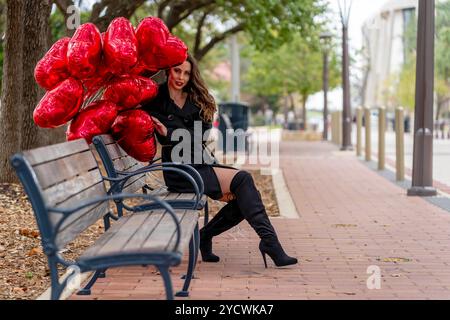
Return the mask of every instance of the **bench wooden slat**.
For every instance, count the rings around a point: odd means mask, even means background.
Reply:
[[[61,143],[49,146],[42,147],[27,151],[23,152],[23,153],[30,165],[34,166],[38,164],[42,163],[56,159],[65,157],[88,150],[89,150],[89,146],[84,139],[79,139],[73,141]]]
[[[68,180],[53,186],[43,191],[44,198],[48,206],[55,206],[67,200],[71,196],[75,195],[103,181],[103,179],[98,170],[87,172],[70,180]]]
[[[127,216],[124,220],[122,216],[119,224],[115,224],[116,228],[112,228],[107,232],[113,234],[111,238],[100,248],[98,248],[96,255],[106,255],[121,252],[123,247],[126,245],[136,232],[144,223],[149,215],[140,214],[142,215],[133,215]]]
[[[123,192],[126,193],[135,193],[136,191],[140,191],[141,188],[146,185],[145,176],[146,175],[138,175],[129,179],[125,185],[123,189]]]
[[[84,253],[81,259],[87,259],[94,256],[105,256],[123,252],[143,253],[157,251],[164,251],[171,250],[176,238],[176,230],[175,223],[170,215],[162,210],[154,211],[150,214],[147,212],[134,214],[129,216],[123,217],[108,230],[106,234],[102,235],[97,242]],[[180,252],[186,247],[198,219],[198,215],[197,211],[187,210],[176,210],[176,215],[181,224],[182,232],[180,242]],[[170,241],[171,245],[167,245]]]
[[[103,235],[96,241],[94,245],[84,252],[83,258],[95,256],[101,254],[105,254],[114,250],[119,250],[117,241],[116,237],[120,238],[122,235],[119,234],[121,231],[129,221],[136,220],[144,222],[147,218],[152,220],[148,223],[152,223],[156,226],[158,222],[162,217],[162,212],[152,212],[148,215],[150,213],[146,212],[144,214],[138,215],[135,214],[133,215],[123,217],[116,223]],[[140,233],[144,233],[145,237],[144,238],[148,237],[149,233],[153,231],[153,227],[148,230],[135,230],[133,234]],[[126,237],[127,235],[127,240],[133,237],[134,235],[130,235],[125,232]],[[126,240],[121,242],[125,245],[127,244]],[[141,234],[137,234],[137,238],[139,238]]]
[[[196,194],[194,193],[181,193],[179,197],[176,199],[191,200],[192,200],[196,198]]]
[[[160,250],[165,250],[176,229],[174,220],[169,214],[165,214],[158,225],[156,229],[150,235],[143,244],[143,248],[152,248]],[[187,210],[175,211],[180,214],[179,219],[180,223],[181,223]]]
[[[106,145],[106,148],[110,157],[112,160],[116,160],[126,156],[128,155],[125,152],[118,144],[115,143],[113,144]]]
[[[103,134],[105,135],[101,135],[101,137],[103,141],[106,145],[116,143],[115,139],[110,135],[108,134]]]
[[[125,171],[134,171],[142,168],[143,167],[141,163],[134,159],[128,156],[121,159],[125,166]]]
[[[137,162],[131,163],[129,162],[131,161],[126,160],[124,160],[128,158],[122,158],[114,160],[113,161],[114,166],[117,171],[122,171],[127,172],[136,170],[141,168],[141,166],[139,166]]]
[[[58,236],[58,245],[62,246],[75,239],[77,235],[106,214],[109,210],[109,206],[108,202],[102,202],[82,209],[70,215],[64,222],[60,230],[61,235]],[[80,204],[80,202],[97,197],[105,196],[106,192],[103,182],[99,182],[88,189],[82,191],[56,206],[58,208],[69,208],[74,207]],[[57,213],[51,213],[49,218],[54,227],[62,217],[62,215]]]
[[[108,212],[109,209],[107,201],[94,206],[89,207],[88,211],[81,215],[80,215],[78,219],[69,225],[64,223],[65,228],[61,230],[57,237],[56,243],[59,248],[62,248],[68,243],[75,239],[81,233],[103,216]]]
[[[34,169],[42,189],[45,189],[60,182],[71,179],[77,175],[81,174],[93,169],[98,169],[98,164],[89,149],[88,150],[80,153],[74,154],[70,156],[35,166]]]
[[[158,211],[154,212],[148,217],[143,225],[144,227],[138,229],[129,240],[127,244],[125,245],[123,249],[126,250],[138,251],[141,250],[143,242],[149,237],[151,233],[153,233],[159,224],[161,220],[166,213],[160,210]],[[142,213],[137,213],[138,216]],[[146,215],[146,213],[143,214]]]
[[[147,173],[148,179],[152,180],[152,182],[156,182],[154,183],[161,185],[165,185],[165,183],[163,179],[156,175],[158,174],[154,172],[149,172]]]
[[[194,232],[194,230],[199,218],[198,211],[186,210],[185,214],[180,222],[180,227],[182,231],[179,245],[178,250],[182,255],[184,250],[188,245],[190,240]],[[176,234],[174,233],[170,241],[166,247],[166,251],[172,250],[176,242]]]

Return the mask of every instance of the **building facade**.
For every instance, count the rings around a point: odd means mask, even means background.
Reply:
[[[405,60],[406,51],[405,48],[405,33],[407,26],[411,23],[411,19],[415,19],[415,13],[418,4],[418,0],[388,0],[383,7],[364,23],[362,30],[364,45],[364,51],[367,59],[365,79],[365,89],[363,92],[363,104],[370,107],[389,106],[386,96],[386,91],[393,74],[399,72]]]

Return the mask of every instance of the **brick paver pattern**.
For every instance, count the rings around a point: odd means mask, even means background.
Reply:
[[[246,222],[220,236],[214,238],[214,252],[221,257],[220,263],[204,263],[199,260],[191,288],[190,297],[177,299],[418,299],[450,299],[450,213],[441,209],[418,197],[407,197],[405,191],[368,168],[350,152],[341,152],[329,142],[282,142],[280,150],[280,164],[286,182],[299,214],[299,219],[273,218],[273,223],[286,252],[301,259],[299,265],[277,268],[269,260],[269,268],[265,269],[257,246],[259,241],[256,234]],[[152,267],[129,267],[108,270],[106,279],[99,279],[90,296],[72,296],[72,299],[165,299],[164,290],[161,278]],[[186,271],[187,255],[181,265],[171,269],[174,291],[182,287],[181,275]],[[367,285],[369,277],[375,279],[377,274],[371,273],[378,268],[380,272],[380,287]]]

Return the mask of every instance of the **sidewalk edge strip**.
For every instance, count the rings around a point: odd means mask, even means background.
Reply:
[[[275,192],[275,194],[280,214],[283,217],[291,219],[299,219],[300,215],[297,210],[288,188],[285,182],[283,171],[280,167],[279,169],[272,171],[272,180]]]
[[[59,300],[65,300],[69,298],[70,298],[75,291],[77,291],[77,289],[69,289],[66,287],[62,293]],[[51,300],[51,287],[49,287],[38,297],[37,296],[36,300]],[[80,275],[81,279],[80,278],[80,283],[84,283],[86,279],[90,277],[93,273],[94,272],[85,272]],[[67,272],[60,278],[60,281],[62,281],[67,277],[68,277],[70,272],[65,271]]]

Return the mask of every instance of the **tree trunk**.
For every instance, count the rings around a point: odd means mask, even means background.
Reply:
[[[307,128],[307,124],[308,126],[307,119],[307,113],[306,104],[308,97],[307,95],[302,95],[302,113],[303,123],[303,127],[306,132]]]
[[[24,56],[23,65],[23,98],[21,105],[23,109],[21,114],[22,118],[20,131],[21,137],[20,149],[25,150],[45,145],[52,144],[63,141],[65,136],[61,133],[61,129],[51,130],[41,129],[36,126],[32,117],[34,109],[45,92],[36,83],[34,77],[34,69],[37,63],[43,56],[49,47],[48,38],[49,21],[51,10],[51,0],[45,0],[38,1],[32,0],[25,0],[24,34],[23,51]]]
[[[436,123],[438,121],[439,121],[442,108],[446,101],[445,97],[438,95],[437,98],[437,108],[435,118]]]
[[[23,55],[22,51],[23,45],[23,35],[24,5],[22,1],[8,0],[6,3],[6,30],[4,48],[3,81],[0,111],[0,134],[2,138],[2,143],[0,143],[0,182],[12,182],[17,180],[12,168],[9,163],[9,157],[20,150],[20,119],[23,89],[22,86],[22,78]]]
[[[287,129],[288,129],[288,116],[289,108],[288,101],[288,97],[287,93],[285,94],[283,110],[284,116],[284,128]]]

